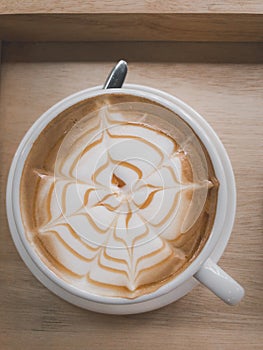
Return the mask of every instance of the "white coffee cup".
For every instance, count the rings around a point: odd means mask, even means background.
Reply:
[[[100,87],[96,87],[79,92],[70,96],[59,102],[42,115],[33,125],[26,134],[21,142],[15,155],[9,173],[6,198],[8,221],[13,240],[20,255],[33,274],[51,291],[71,303],[90,310],[103,313],[118,314],[130,314],[144,312],[156,309],[166,305],[182,297],[200,282],[207,287],[227,304],[234,305],[238,303],[244,295],[244,289],[216,264],[223,253],[231,233],[235,217],[236,203],[236,190],[234,177],[230,161],[226,151],[220,140],[209,124],[195,111],[179,99],[164,92],[144,86],[138,85],[126,84],[123,88],[104,90]],[[209,154],[213,164],[216,176],[220,183],[216,215],[212,231],[207,242],[198,256],[186,269],[172,280],[154,292],[134,299],[116,298],[99,296],[79,289],[59,278],[43,263],[26,238],[21,217],[19,195],[20,197],[20,182],[25,161],[35,140],[48,123],[60,113],[71,106],[85,99],[103,94],[117,94],[130,94],[150,99],[159,103],[174,111],[190,125],[203,142]]]

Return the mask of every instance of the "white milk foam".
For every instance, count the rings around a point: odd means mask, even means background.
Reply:
[[[77,287],[100,295],[119,296],[131,298],[149,291],[183,266],[188,259],[187,253],[174,244],[178,238],[191,230],[203,211],[209,189],[212,185],[209,178],[206,156],[195,133],[177,116],[177,122],[173,124],[158,117],[167,112],[163,107],[133,102],[109,106],[105,106],[80,120],[66,135],[57,154],[54,173],[47,173],[37,169],[40,179],[36,195],[36,233],[52,263],[54,272]]]

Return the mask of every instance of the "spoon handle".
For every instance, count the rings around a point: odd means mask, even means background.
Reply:
[[[124,82],[127,72],[128,69],[126,61],[122,60],[120,60],[112,70],[107,78],[103,87],[103,89],[120,88],[121,88]]]

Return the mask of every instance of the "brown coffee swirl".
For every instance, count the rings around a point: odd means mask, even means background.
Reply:
[[[133,298],[155,290],[185,269],[203,247],[212,228],[216,208],[218,185],[209,157],[198,137],[183,120],[172,112],[148,100],[125,95],[105,96],[87,100],[62,113],[43,131],[34,145],[25,165],[21,186],[22,215],[28,239],[45,264],[61,278],[81,289],[100,295]],[[43,149],[44,144],[50,146]]]

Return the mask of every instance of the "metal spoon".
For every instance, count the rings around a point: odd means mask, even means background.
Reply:
[[[120,88],[121,88],[124,82],[127,72],[128,68],[127,66],[127,62],[123,60],[120,60],[112,70],[107,78],[103,87],[103,89]]]

